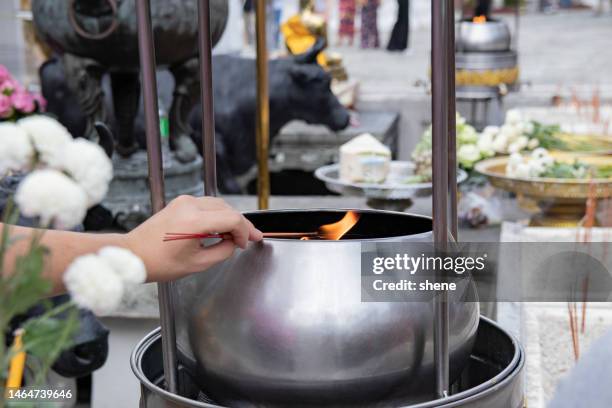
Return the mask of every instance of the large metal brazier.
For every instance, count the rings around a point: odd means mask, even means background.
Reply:
[[[235,254],[232,258],[209,271],[177,282],[176,312],[179,350],[182,362],[195,376],[196,380],[215,401],[231,406],[242,406],[245,402],[266,406],[341,406],[380,400],[396,395],[418,397],[432,392],[434,385],[433,362],[433,308],[431,302],[361,302],[361,242],[382,240],[431,242],[432,223],[430,218],[400,213],[360,210],[361,218],[350,234],[356,238],[337,241],[267,239]],[[479,309],[477,303],[465,303],[450,293],[450,351],[451,381],[459,374],[468,360],[478,325]],[[315,231],[320,225],[339,221],[345,210],[291,210],[248,213],[248,218],[263,231]]]

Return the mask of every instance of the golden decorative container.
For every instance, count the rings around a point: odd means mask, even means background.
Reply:
[[[530,220],[530,226],[573,227],[581,225],[587,211],[587,201],[590,197],[597,203],[603,199],[612,197],[612,178],[578,179],[544,178],[532,178],[524,179],[506,176],[506,168],[509,158],[505,156],[484,160],[476,164],[475,170],[487,177],[492,185],[498,188],[515,193],[519,201],[519,205],[529,211],[533,211],[534,205],[529,206],[529,201],[537,203],[536,211]],[[595,166],[612,166],[612,155],[588,155],[556,152],[551,154],[558,161],[572,162],[578,159],[582,162]]]

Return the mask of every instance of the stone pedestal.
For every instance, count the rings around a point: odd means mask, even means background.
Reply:
[[[145,151],[139,151],[127,158],[122,157],[115,153],[113,159],[114,176],[109,188],[109,191],[102,205],[111,211],[118,225],[127,230],[131,230],[151,215],[150,196],[148,177],[147,156]],[[202,181],[202,160],[200,156],[188,163],[182,163],[177,160],[173,152],[163,147],[163,165],[165,185],[165,196],[167,202],[180,195],[185,194],[197,196],[202,196],[204,191],[204,185]]]

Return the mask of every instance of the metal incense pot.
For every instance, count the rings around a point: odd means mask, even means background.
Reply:
[[[268,239],[250,246],[215,268],[177,282],[175,310],[179,359],[194,375],[194,380],[217,402],[230,406],[253,404],[257,406],[336,406],[372,403],[394,397],[415,401],[434,394],[433,302],[361,302],[361,244],[365,242],[432,242],[431,218],[406,214],[371,210],[355,212],[361,217],[344,238],[338,241],[322,240]],[[478,303],[460,301],[461,292],[475,290],[466,280],[467,287],[449,296],[449,337],[450,381],[454,381],[467,363],[477,331],[479,312]],[[346,210],[280,210],[248,213],[247,217],[262,231],[316,231],[320,225],[336,222],[344,216]]]

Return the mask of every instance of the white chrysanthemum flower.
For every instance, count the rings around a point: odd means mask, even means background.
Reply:
[[[111,161],[100,146],[85,139],[79,138],[65,145],[61,154],[61,163],[62,169],[75,179],[78,184],[85,190],[88,200],[87,205],[90,207],[101,202],[107,193],[109,185],[113,175],[113,170]]]
[[[59,171],[50,169],[32,171],[19,185],[15,195],[15,200],[22,214],[28,217],[39,217],[43,226],[54,226],[61,229],[70,229],[81,223],[85,216],[87,207],[87,197],[83,189],[69,177]]]
[[[25,170],[31,165],[34,154],[34,150],[27,134],[24,130],[12,123],[8,122],[0,123],[0,177],[9,171],[16,171]]]
[[[523,118],[521,112],[517,109],[511,109],[506,112],[505,123],[510,124],[517,124],[523,121]]]
[[[66,144],[72,141],[72,137],[66,128],[53,118],[43,115],[32,115],[18,121],[17,125],[26,131],[30,137],[41,161],[50,166],[55,167],[61,165],[61,153]]]
[[[98,256],[93,254],[89,254],[77,258],[70,264],[63,277],[64,283],[73,300],[78,306],[92,310],[95,314],[105,314],[113,311],[119,306],[124,292],[124,286],[120,278],[109,264]]]
[[[145,266],[142,260],[129,250],[120,247],[108,246],[101,249],[98,253],[99,257],[109,265],[121,279],[126,284],[135,284],[144,283],[147,275]]]

